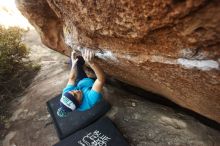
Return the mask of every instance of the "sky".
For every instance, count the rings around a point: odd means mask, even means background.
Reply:
[[[16,7],[15,2],[15,0],[0,0],[0,25],[2,25],[6,27],[6,28],[12,26],[16,26],[27,29],[28,28],[32,29],[33,28],[28,21],[20,12]]]

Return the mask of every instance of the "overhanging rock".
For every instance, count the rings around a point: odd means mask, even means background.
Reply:
[[[130,84],[162,95],[182,106],[192,110],[220,123],[220,70],[219,66],[220,60],[220,4],[218,0],[209,1],[201,0],[196,1],[192,0],[169,0],[165,1],[153,0],[139,0],[135,1],[129,0],[114,0],[98,1],[92,0],[88,1],[80,0],[68,0],[64,1],[56,0],[40,0],[36,1],[32,0],[17,0],[17,6],[24,16],[28,18],[31,23],[41,35],[42,42],[50,48],[67,55],[69,54],[68,45],[75,49],[79,46],[87,47],[99,51],[97,60],[104,69],[106,73],[122,81]]]

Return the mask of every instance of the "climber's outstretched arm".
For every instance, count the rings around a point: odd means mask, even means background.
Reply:
[[[93,70],[95,73],[97,78],[94,83],[92,89],[98,92],[102,92],[101,91],[104,85],[105,81],[105,76],[103,71],[100,66],[96,63],[95,64],[94,57],[94,52],[91,50],[86,49],[86,51],[85,49],[82,53],[82,55],[84,59],[89,65]]]
[[[75,53],[74,51],[72,52],[71,53],[71,59],[72,65],[71,70],[69,75],[69,79],[67,84],[71,84],[74,85],[75,84],[76,76],[76,66],[78,59],[74,57]]]
[[[89,64],[90,66],[94,71],[97,77],[97,78],[94,83],[92,89],[98,92],[102,92],[101,91],[104,85],[105,81],[105,76],[103,71],[97,63],[93,62],[92,62]]]

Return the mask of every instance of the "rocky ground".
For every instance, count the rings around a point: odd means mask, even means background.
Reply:
[[[191,116],[177,109],[149,101],[145,96],[145,98],[133,94],[125,90],[125,88],[118,88],[121,86],[114,86],[114,84],[107,84],[104,89],[103,93],[106,99],[113,105],[111,110],[107,114],[114,122],[127,140],[131,146],[171,145],[190,145],[209,146],[213,145],[217,146],[220,145],[220,132],[214,128],[207,126]],[[40,39],[35,31],[31,30],[25,35],[24,40],[31,48],[31,58],[41,64],[41,69],[31,85],[25,90],[23,96],[13,101],[10,107],[13,114],[8,125],[8,132],[2,143],[3,146],[50,146],[58,142],[57,136],[49,115],[46,108],[46,101],[50,99],[61,92],[62,88],[66,85],[69,70],[68,66],[64,63],[67,59],[67,57],[48,49],[40,43]],[[149,96],[153,96],[150,93]]]

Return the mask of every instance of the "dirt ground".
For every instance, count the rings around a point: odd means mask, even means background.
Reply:
[[[216,146],[220,145],[220,132],[217,130],[203,124],[193,117],[173,108],[151,102],[145,98],[132,94],[124,89],[107,84],[104,89],[103,93],[105,98],[112,104],[112,108],[107,114],[117,126],[131,146],[178,145],[183,145]],[[38,74],[34,79],[32,83],[24,92],[23,96],[19,97],[13,101],[10,107],[11,111],[13,114],[8,123],[9,130],[1,145],[6,146],[50,146],[58,142],[56,132],[51,122],[51,118],[46,108],[46,101],[60,93],[66,84],[69,71],[69,67],[65,63],[68,58],[43,46],[40,42],[39,36],[37,34],[34,30],[30,30],[23,39],[27,45],[31,47],[31,59],[41,64],[41,69]]]

